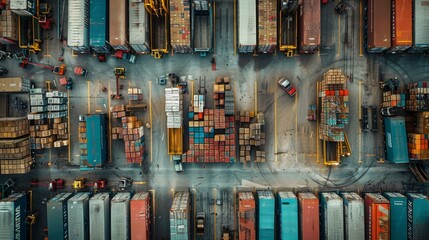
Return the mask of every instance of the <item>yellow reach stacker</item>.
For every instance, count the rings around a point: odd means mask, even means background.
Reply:
[[[162,54],[168,54],[169,32],[169,13],[168,0],[144,0],[146,10],[150,16],[150,42],[151,54],[154,58],[159,59],[162,57]]]

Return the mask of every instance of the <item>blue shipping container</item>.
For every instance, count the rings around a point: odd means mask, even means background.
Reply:
[[[298,221],[298,202],[297,198],[293,192],[278,192],[278,200],[279,222],[279,239],[284,240],[299,240],[299,235],[298,228],[299,230]]]
[[[385,138],[387,154],[387,160],[393,163],[408,163],[409,161],[408,149],[407,136],[404,117],[396,117],[388,118],[384,118],[385,132]]]
[[[258,239],[270,240],[270,239],[274,240],[274,235],[275,235],[274,231],[275,211],[275,201],[273,193],[270,191],[258,191],[258,203],[257,207],[258,211]]]
[[[391,240],[400,240],[407,239],[407,198],[403,195],[399,193],[393,193],[387,192],[382,194],[388,199],[390,203],[390,234]]]
[[[85,165],[85,162],[81,163],[81,166],[86,167],[102,167],[107,160],[106,132],[106,118],[105,114],[96,114],[94,115],[87,115],[86,122],[86,131],[88,148],[87,151],[87,161]]]
[[[110,53],[109,49],[106,43],[107,39],[107,0],[91,0],[90,5],[90,21],[89,36],[90,47],[97,53]]]
[[[68,232],[68,226],[67,203],[68,199],[72,197],[72,193],[60,193],[47,202],[47,214],[48,236],[49,239],[69,239]]]
[[[425,195],[421,194],[411,193],[407,193],[406,195],[408,199],[408,222],[407,226],[408,234],[408,239],[419,240],[428,240],[429,224],[429,200]]]
[[[26,195],[23,193],[15,193],[6,198],[0,200],[0,240],[8,240],[12,239],[17,240],[27,240],[26,224],[25,222],[27,214],[27,206]]]

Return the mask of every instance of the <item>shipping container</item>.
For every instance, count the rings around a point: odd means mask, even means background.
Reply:
[[[390,205],[388,200],[380,194],[376,193],[366,193],[365,196],[365,219],[366,239],[390,239],[390,214],[389,216]]]
[[[6,198],[0,200],[0,239],[4,240],[8,240],[12,239],[17,240],[24,240],[28,239],[27,234],[26,215],[27,217],[27,199],[25,193],[15,193]]]
[[[190,234],[191,234],[190,229],[190,196],[189,192],[176,192],[173,201],[170,211],[170,240],[184,240],[191,239]]]
[[[381,1],[379,0],[368,0],[366,9],[367,9],[366,35],[366,48],[369,53],[381,53],[385,51],[391,47],[391,0],[385,0]]]
[[[105,54],[110,53],[110,49],[106,42],[107,42],[107,18],[108,20],[107,11],[107,0],[91,0],[90,5],[89,38],[89,44],[92,50],[97,54]]]
[[[127,192],[122,192],[124,193],[119,193],[114,196],[111,201],[111,238],[116,240],[128,240],[130,237],[130,208],[129,204],[130,202],[131,194]]]
[[[242,0],[238,0],[238,37],[237,35],[238,41],[238,53],[253,53],[257,44],[257,25],[256,0],[254,1]]]
[[[406,130],[405,121],[404,117],[384,117],[385,142],[385,146],[387,154],[387,160],[393,163],[408,163],[409,161],[408,149],[407,136]]]
[[[412,1],[408,0],[391,0],[392,8],[392,30],[391,47],[389,50],[390,53],[394,53],[403,52],[410,48],[412,45],[412,39],[413,35],[412,28]]]
[[[298,193],[299,207],[299,211],[300,235],[300,239],[319,240],[320,236],[319,228],[319,199],[313,194],[308,192],[306,193]]]
[[[177,53],[192,53],[191,42],[191,24],[190,15],[191,17],[190,9],[190,5],[189,0],[169,0],[170,4],[170,42],[174,52]]]
[[[109,44],[114,50],[118,50],[129,51],[127,44],[127,10],[127,1],[121,0],[109,0]]]
[[[38,5],[37,7],[36,4],[36,0],[10,0],[10,9],[15,13],[18,15],[23,16],[28,16],[33,17],[31,16],[36,15]]]
[[[30,89],[30,79],[29,79],[22,77],[15,77],[11,78],[0,78],[0,92],[28,92]]]
[[[298,212],[298,202],[297,198],[293,192],[278,192],[278,202],[277,200],[278,205],[279,219],[278,223],[279,227],[279,239],[284,240],[298,240],[299,238]]]
[[[200,53],[201,56],[206,56],[207,53],[213,51],[213,15],[212,0],[193,0],[192,15],[191,19],[192,23],[192,44],[195,52]]]
[[[90,238],[91,240],[95,239],[100,240],[110,240],[110,198],[109,193],[98,193],[91,197],[89,201],[90,233]]]
[[[312,53],[316,52],[319,48],[320,44],[321,26],[321,4],[320,0],[307,0],[302,2],[302,3],[299,7],[299,43],[300,41],[299,51],[302,53]]]
[[[408,239],[419,240],[424,240],[428,239],[429,223],[429,200],[427,196],[419,193],[407,193],[407,207],[408,213],[407,229]]]
[[[48,237],[50,239],[69,239],[68,228],[68,211],[67,204],[68,200],[72,197],[72,193],[60,193],[54,197],[47,202],[47,215]]]
[[[364,212],[364,203],[362,198],[356,193],[351,193],[345,192],[341,194],[344,204],[344,228],[345,240],[364,240],[365,238]]]
[[[89,240],[89,199],[92,193],[86,192],[79,192],[69,199],[67,204],[68,212],[68,227],[69,239],[74,240]]]
[[[417,52],[415,53],[427,51],[429,50],[429,5],[427,0],[414,0],[413,2],[414,6],[413,11],[414,9],[413,24],[413,46],[410,50],[410,52]]]
[[[343,201],[341,197],[337,194],[332,192],[320,193],[320,211],[321,215],[320,219],[321,223],[321,239],[330,240],[340,240],[344,239],[344,234]]]
[[[258,239],[262,239],[267,240],[272,239],[274,240],[275,233],[274,229],[275,213],[275,199],[273,193],[270,191],[257,191],[258,200],[257,209],[258,219],[257,223],[258,229],[257,233],[258,235]]]
[[[256,206],[254,197],[252,192],[238,192],[238,218],[239,228],[238,226],[239,232],[239,240],[256,240],[255,221],[255,216]]]
[[[144,3],[140,0],[130,0],[129,3],[129,43],[131,48],[138,54],[145,54],[150,53],[149,38],[149,25],[148,16],[145,9]]]
[[[149,5],[145,5],[147,11],[150,15],[150,39],[151,55],[158,59],[162,57],[162,54],[168,53],[169,35],[170,31],[169,30],[169,7],[168,5],[169,1],[165,0],[162,6],[161,2],[153,3]]]
[[[390,240],[398,240],[407,239],[407,198],[403,195],[399,193],[386,192],[382,195],[389,200],[390,206],[389,217],[390,215]]]
[[[3,9],[2,12],[0,19],[0,43],[3,44],[17,44],[19,39],[18,24],[18,15],[13,12],[12,10],[8,9]]]
[[[151,233],[151,198],[149,192],[137,192],[132,198],[130,202],[130,208],[131,230],[131,240],[150,240],[151,236],[150,231]]]
[[[89,47],[89,0],[68,0],[68,30],[67,43],[70,48],[75,51],[79,53],[89,53],[90,48]]]
[[[293,0],[291,1],[281,1],[280,7],[279,18],[279,50],[285,52],[286,56],[291,57],[293,56],[294,52],[297,48],[297,37],[298,11],[299,7],[298,0]]]
[[[102,167],[105,163],[107,159],[107,151],[106,140],[107,136],[106,123],[106,118],[105,114],[96,114],[92,115],[86,115],[86,133],[88,149],[87,152],[87,160],[83,160],[81,163],[81,168],[94,168],[94,167],[98,168]]]
[[[257,43],[258,47],[258,53],[274,53],[276,49],[277,45],[277,8],[278,4],[277,0],[258,0],[258,29],[257,31],[258,35],[258,39]]]

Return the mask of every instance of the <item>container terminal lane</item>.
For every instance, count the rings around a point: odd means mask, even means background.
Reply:
[[[169,0],[157,1],[111,0],[25,1],[11,0],[1,5],[0,98],[0,239],[78,239],[290,239],[343,239],[350,236],[360,239],[376,236],[381,239],[426,239],[425,229],[429,224],[427,161],[429,157],[427,119],[429,115],[427,100],[429,77],[429,25],[427,0],[385,0],[276,1],[232,0],[187,1]],[[9,221],[6,216],[13,216],[18,221]],[[407,227],[415,229],[407,233]]]

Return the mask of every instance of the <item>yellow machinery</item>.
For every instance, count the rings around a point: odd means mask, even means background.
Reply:
[[[19,47],[23,49],[27,49],[31,52],[36,53],[41,51],[41,50],[40,46],[42,41],[41,38],[40,29],[40,25],[37,18],[34,17],[30,19],[23,18],[25,17],[18,16],[18,33]]]
[[[73,189],[77,190],[82,189],[85,187],[84,182],[85,184],[85,179],[83,178],[77,178],[79,179],[75,179],[73,183]]]
[[[158,59],[162,57],[162,54],[168,54],[169,32],[169,15],[168,0],[145,0],[144,2],[146,11],[150,14],[150,40],[151,54],[154,58]]]
[[[345,132],[344,133],[345,141],[343,142],[330,142],[322,140],[322,149],[324,164],[330,166],[335,166],[339,165],[341,161],[341,157],[347,157],[351,155],[351,149],[349,141],[347,136]],[[329,143],[330,143],[335,146],[335,158],[331,159],[329,159],[328,148]]]
[[[284,54],[288,57],[293,57],[295,52],[297,48],[297,33],[298,25],[297,27],[298,10],[292,12],[284,11],[280,11],[279,32],[279,50],[286,53]]]
[[[181,155],[183,152],[183,129],[181,128],[168,128],[168,136],[167,134],[168,140],[168,154],[171,155]]]

